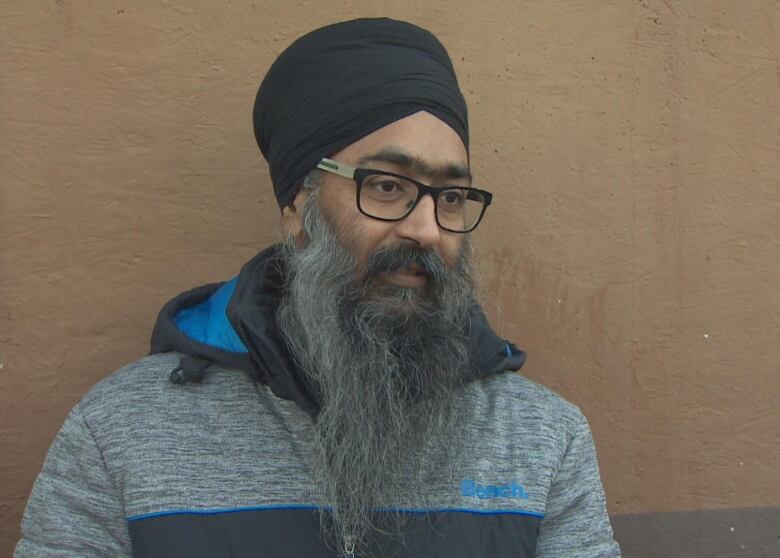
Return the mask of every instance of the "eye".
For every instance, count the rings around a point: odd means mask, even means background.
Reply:
[[[388,175],[375,175],[366,179],[363,186],[362,195],[379,201],[395,201],[407,197],[415,187],[403,179]]]
[[[385,179],[380,182],[375,183],[372,185],[375,190],[380,193],[385,193],[387,194],[396,192],[400,187],[399,183],[396,181],[388,179]]]
[[[439,201],[444,204],[450,207],[455,207],[463,205],[465,199],[465,195],[463,191],[459,190],[447,190],[442,192],[439,196]]]

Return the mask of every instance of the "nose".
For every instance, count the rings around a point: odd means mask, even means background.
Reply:
[[[398,222],[396,232],[402,239],[413,240],[420,248],[432,248],[437,245],[441,237],[441,230],[436,221],[434,199],[429,195],[425,195],[418,203],[409,215],[402,220]]]

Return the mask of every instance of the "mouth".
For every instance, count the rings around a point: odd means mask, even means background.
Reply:
[[[385,274],[387,281],[392,284],[403,287],[414,288],[422,288],[427,285],[428,277],[427,273],[418,265],[414,264]]]

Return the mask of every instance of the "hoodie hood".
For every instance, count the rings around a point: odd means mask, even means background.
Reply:
[[[150,354],[177,351],[184,354],[179,365],[171,374],[171,382],[201,381],[208,367],[215,363],[245,371],[254,379],[269,386],[277,397],[293,401],[315,419],[319,411],[314,389],[296,367],[275,324],[276,309],[284,289],[284,271],[279,245],[274,245],[261,252],[243,266],[238,276],[222,283],[209,284],[184,292],[167,303],[159,313],[152,335]],[[467,383],[495,374],[519,370],[525,361],[526,354],[513,344],[496,336],[480,307],[475,304],[470,310],[471,367]]]

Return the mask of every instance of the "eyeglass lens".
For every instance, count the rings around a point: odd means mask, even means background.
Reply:
[[[416,183],[394,176],[377,174],[365,177],[360,192],[360,206],[365,213],[374,217],[389,219],[399,219],[405,217],[413,208],[418,196],[418,189]],[[437,204],[437,218],[441,226],[456,231],[465,231],[474,226],[482,214],[485,201],[484,196],[476,192],[461,188],[444,188],[439,193]]]

